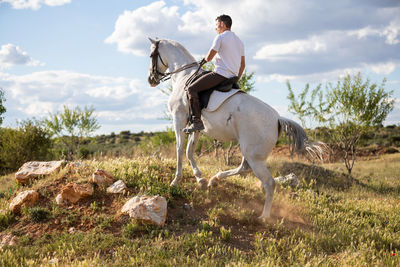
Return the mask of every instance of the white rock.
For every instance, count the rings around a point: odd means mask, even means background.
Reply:
[[[287,175],[282,177],[282,176],[274,178],[275,182],[276,182],[282,185],[288,185],[292,187],[297,187],[299,184],[297,176],[293,173],[291,173]]]
[[[123,191],[127,189],[127,187],[123,181],[121,180],[119,180],[107,188],[107,193],[120,193],[125,192]]]
[[[23,205],[29,207],[29,206],[33,206],[38,199],[39,197],[39,193],[34,190],[28,190],[18,193],[17,195],[11,202],[9,206],[9,209],[14,213],[19,213]]]
[[[104,170],[97,169],[93,174],[92,177],[91,182],[96,184],[101,187],[103,187],[111,185],[113,182],[114,178],[111,174]]]
[[[18,183],[25,183],[29,182],[29,180],[37,177],[41,175],[47,175],[53,173],[57,171],[61,168],[64,161],[53,161],[45,162],[35,161],[31,161],[33,162],[28,162],[21,166],[19,170],[15,173],[15,178]]]
[[[159,226],[163,226],[166,220],[167,210],[167,202],[165,198],[160,196],[135,196],[126,202],[124,206],[122,207],[121,212],[123,214],[128,214],[132,218],[144,222],[158,225]]]
[[[18,241],[17,237],[11,234],[12,233],[9,233],[5,234],[0,234],[0,250],[1,252],[4,246],[15,246]]]
[[[57,195],[55,199],[55,200],[58,205],[63,205],[65,202],[63,198],[61,193]]]

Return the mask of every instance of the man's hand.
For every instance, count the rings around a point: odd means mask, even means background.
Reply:
[[[208,62],[206,61],[204,57],[199,63],[200,66],[202,66]]]

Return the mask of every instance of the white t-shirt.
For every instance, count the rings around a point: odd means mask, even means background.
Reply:
[[[241,57],[244,56],[244,46],[242,42],[233,32],[227,30],[222,33],[216,36],[214,40],[211,48],[217,52],[215,59],[215,72],[227,78],[230,78],[234,76],[238,76],[238,74],[241,62]]]

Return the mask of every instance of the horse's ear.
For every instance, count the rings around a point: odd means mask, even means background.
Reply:
[[[154,43],[155,45],[156,41],[149,37],[148,38],[153,45]]]

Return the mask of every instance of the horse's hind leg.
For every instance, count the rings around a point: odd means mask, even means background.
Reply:
[[[197,182],[202,189],[204,189],[205,188],[207,183],[206,179],[202,178],[202,174],[197,165],[194,159],[194,150],[201,133],[199,132],[193,132],[189,137],[188,143],[187,145],[186,154],[192,167],[193,173],[196,178]]]
[[[270,213],[272,204],[273,197],[275,186],[275,181],[272,176],[267,167],[266,162],[265,160],[255,159],[248,158],[248,162],[249,164],[256,176],[261,182],[266,194],[265,202],[262,214],[261,213],[260,219],[267,219],[270,217]]]
[[[218,179],[227,177],[239,174],[243,174],[251,172],[251,169],[248,163],[244,157],[242,157],[242,161],[239,167],[238,168],[220,172],[213,176],[210,180],[208,184],[208,186],[209,188],[216,185]]]

